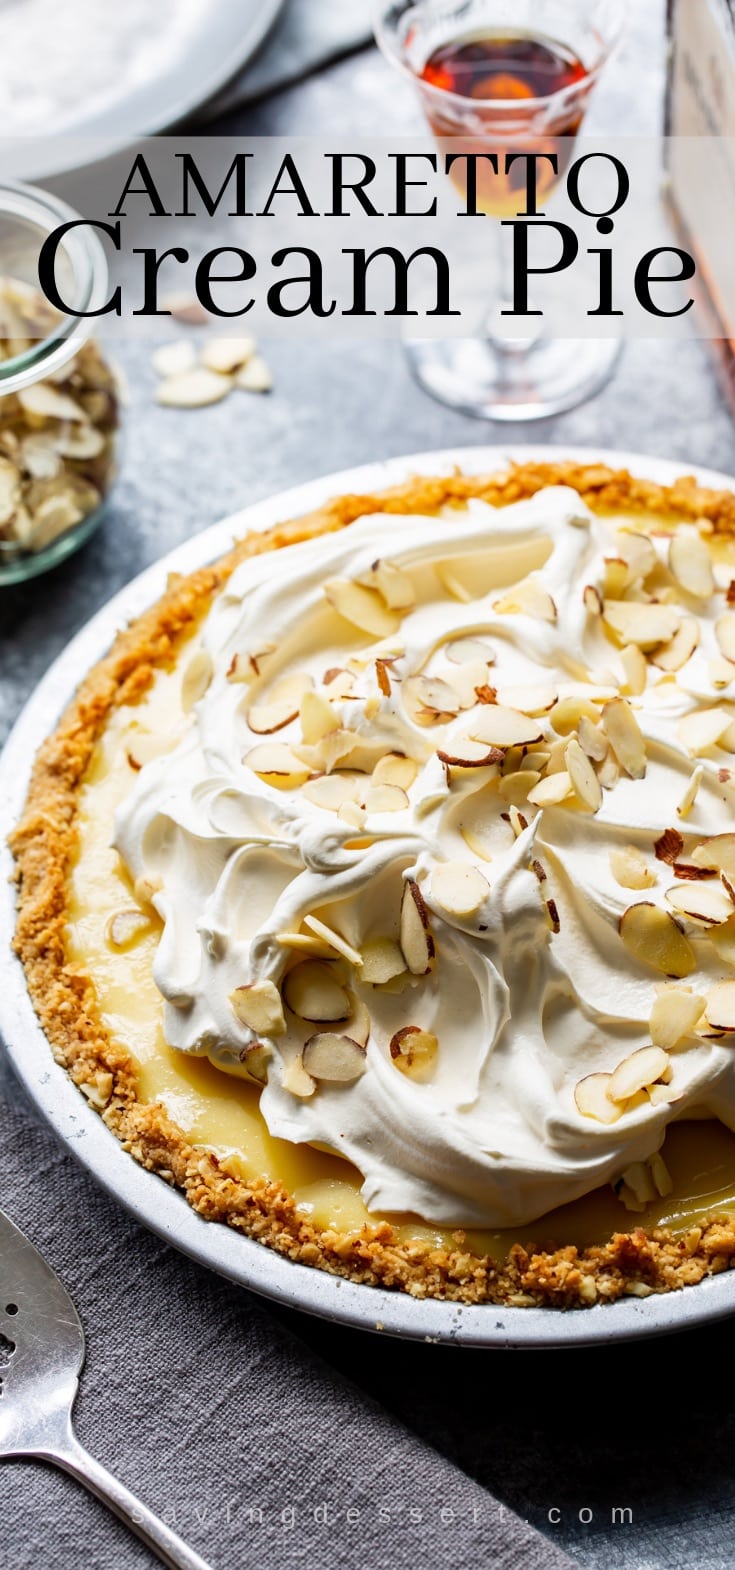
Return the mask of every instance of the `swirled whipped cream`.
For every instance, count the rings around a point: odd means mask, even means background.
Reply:
[[[142,766],[117,819],[116,844],[134,879],[144,879],[164,924],[153,975],[165,1001],[165,1035],[171,1046],[262,1082],[261,1110],[272,1135],[339,1153],[359,1167],[366,1205],[379,1212],[414,1212],[437,1223],[511,1227],[611,1181],[633,1208],[666,1187],[659,1151],[670,1119],[704,1112],[735,1124],[735,891],[733,796],[735,737],[735,615],[727,606],[728,570],[713,564],[705,531],[682,525],[648,538],[629,522],[592,516],[575,492],[559,487],[499,510],[477,501],[439,516],[369,515],[342,530],[245,560],[216,599],[181,679],[188,726],[175,750]]]

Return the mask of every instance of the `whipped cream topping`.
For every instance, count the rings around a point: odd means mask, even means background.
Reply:
[[[722,656],[727,571],[708,584],[696,530],[681,530],[693,546],[695,595],[675,577],[666,533],[647,542],[620,521],[593,516],[573,490],[558,487],[501,510],[475,501],[437,517],[370,515],[342,530],[244,561],[212,606],[182,685],[195,701],[177,749],[144,764],[118,816],[115,842],[134,879],[147,878],[164,925],[153,972],[165,1002],[166,1040],[233,1073],[248,1073],[248,1047],[265,1043],[261,1110],[272,1135],[336,1152],[359,1167],[366,1204],[377,1212],[413,1212],[440,1224],[514,1226],[594,1189],[656,1153],[671,1118],[707,1112],[735,1128],[735,1058],[725,1020],[702,1018],[671,1042],[651,1078],[593,1116],[578,1088],[651,1045],[651,1014],[663,990],[706,999],[728,975],[729,891],[717,872],[692,873],[694,847],[733,828],[728,726],[735,724],[735,668]],[[674,969],[623,939],[627,911],[640,903],[687,950]],[[313,968],[349,1001],[338,1020],[327,995],[322,1023],[301,999],[297,979]],[[324,1034],[350,1038],[357,1068],[340,1079],[317,1075]],[[358,960],[387,939],[395,973],[380,982],[364,980]],[[418,1073],[396,1044],[409,1026],[429,1052]],[[714,917],[672,906],[672,890],[686,901],[708,889]],[[681,836],[667,862],[653,848],[669,828]],[[707,711],[718,715],[703,741],[687,724]],[[407,884],[414,908],[413,939],[400,919]],[[385,755],[413,760],[414,769],[386,775]],[[635,850],[633,879],[618,880],[629,846]],[[615,724],[633,711],[633,742]],[[635,622],[654,604],[652,628]]]

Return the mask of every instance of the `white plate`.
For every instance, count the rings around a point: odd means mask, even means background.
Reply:
[[[172,1245],[239,1284],[296,1308],[350,1325],[412,1338],[477,1346],[538,1348],[576,1345],[654,1335],[691,1326],[735,1312],[735,1272],[722,1274],[676,1293],[641,1300],[633,1298],[580,1311],[469,1306],[413,1299],[405,1294],[359,1285],[289,1261],[222,1225],[203,1221],[180,1194],[134,1163],[54,1060],[31,1005],[21,965],[9,952],[15,919],[11,856],[3,844],[0,854],[0,1028],[13,1064],[28,1093],[63,1142],[101,1184],[142,1222]],[[20,815],[36,750],[53,728],[83,675],[107,651],[118,629],[153,603],[163,591],[169,572],[190,572],[227,551],[234,535],[259,530],[317,507],[333,495],[373,491],[402,480],[412,473],[446,472],[455,464],[469,472],[493,471],[512,458],[520,462],[562,459],[608,463],[669,485],[683,472],[694,472],[702,484],[735,489],[732,477],[633,454],[565,448],[497,446],[421,454],[339,473],[295,488],[252,506],[186,542],[127,586],[83,628],[44,677],[20,717],[0,759],[0,824],[11,826]]]
[[[111,78],[95,84],[83,40],[74,41],[77,54],[75,77],[77,92],[55,105],[53,91],[44,96],[41,67],[34,81],[39,107],[39,121],[13,119],[11,106],[2,128],[4,143],[3,166],[14,178],[37,181],[103,158],[134,140],[174,126],[215,95],[257,53],[286,0],[186,0],[178,20],[156,37],[157,7],[152,5],[147,33],[152,50],[157,43],[161,53],[146,65],[145,54],[121,49]],[[98,0],[99,14],[103,17],[114,0]],[[59,80],[65,95],[69,72],[59,72]],[[43,41],[36,45],[38,62],[43,60]],[[12,71],[12,63],[0,68],[0,89],[4,72]],[[57,0],[56,15],[64,13],[63,0]],[[124,13],[127,0],[117,0],[118,9]]]

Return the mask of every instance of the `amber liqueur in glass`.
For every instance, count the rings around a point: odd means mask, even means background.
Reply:
[[[453,37],[433,50],[418,74],[422,82],[439,91],[433,95],[425,95],[424,104],[432,130],[438,138],[461,138],[463,151],[470,153],[556,150],[559,167],[556,175],[549,163],[538,164],[537,190],[539,201],[559,179],[570,158],[573,142],[582,122],[586,98],[583,88],[577,93],[565,91],[587,82],[589,72],[571,47],[543,35],[509,35],[489,32]],[[526,176],[522,161],[517,161],[505,174],[502,155],[500,172],[496,175],[488,167],[478,169],[478,207],[487,213],[504,214],[516,210],[525,188]],[[473,103],[473,114],[487,131],[487,142],[462,131],[455,106],[448,99],[446,111],[441,104],[441,92]],[[542,135],[534,134],[539,100],[564,93],[545,120]],[[554,138],[569,138],[568,146],[557,147]],[[453,177],[460,186],[459,175]]]

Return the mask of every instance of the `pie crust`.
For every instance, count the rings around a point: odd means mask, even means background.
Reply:
[[[573,486],[593,510],[637,512],[683,521],[708,518],[715,533],[735,539],[735,493],[702,488],[688,476],[667,487],[604,466],[567,463],[527,463],[490,476],[418,477],[378,494],[340,496],[313,513],[246,537],[219,561],[184,578],[173,576],[163,597],[119,636],[109,653],[87,676],[57,727],[37,756],[23,816],[9,841],[17,862],[18,918],[15,947],[25,969],[29,991],[54,1056],[136,1162],[183,1191],[189,1203],[204,1218],[225,1223],[292,1260],[364,1283],[457,1302],[576,1307],[681,1288],[735,1264],[735,1215],[710,1215],[682,1236],[662,1228],[648,1232],[638,1225],[587,1248],[544,1242],[541,1220],[538,1246],[514,1243],[503,1262],[468,1251],[466,1233],[455,1231],[451,1249],[420,1239],[406,1243],[387,1220],[375,1220],[355,1233],[317,1227],[282,1185],[264,1178],[244,1182],[211,1152],[192,1143],[159,1103],[145,1104],[138,1096],[135,1063],[102,1024],[92,979],[66,955],[67,877],[75,851],[77,795],[97,741],[114,709],[138,702],[151,685],[156,669],[170,667],[236,566],[246,558],[346,526],[369,511],[426,514],[473,497],[501,506],[528,497],[550,484]]]

